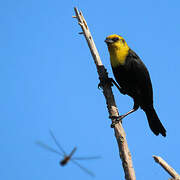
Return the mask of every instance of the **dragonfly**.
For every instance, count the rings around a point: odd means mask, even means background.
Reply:
[[[100,156],[88,157],[72,157],[76,151],[77,149],[77,147],[74,147],[72,151],[71,150],[70,154],[67,154],[64,150],[60,144],[57,140],[52,131],[50,129],[50,134],[55,143],[59,149],[61,151],[58,151],[52,148],[48,145],[43,143],[44,142],[38,141],[37,140],[36,144],[43,148],[59,155],[64,158],[58,163],[62,166],[64,166],[70,161],[76,165],[82,170],[88,174],[93,177],[95,176],[93,172],[90,171],[77,162],[77,160],[89,160],[102,158]]]

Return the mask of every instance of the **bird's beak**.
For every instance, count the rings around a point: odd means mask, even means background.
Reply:
[[[106,38],[105,41],[106,44],[112,44],[114,41],[112,39]]]

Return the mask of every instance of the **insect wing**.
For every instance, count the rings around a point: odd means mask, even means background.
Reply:
[[[102,157],[100,156],[96,156],[92,157],[74,157],[71,159],[76,160],[89,160],[100,159]]]
[[[95,175],[90,171],[86,168],[81,165],[74,160],[72,158],[71,161],[75,164],[81,169],[92,177],[95,177]]]
[[[45,149],[55,153],[61,156],[65,156],[63,154],[59,152],[47,145],[39,141],[37,141],[36,144]]]
[[[55,143],[62,152],[64,155],[65,157],[66,155],[66,153],[65,152],[55,137],[52,131],[50,129],[50,134],[52,137]]]

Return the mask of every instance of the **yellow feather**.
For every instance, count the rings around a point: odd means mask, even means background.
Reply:
[[[110,58],[112,67],[115,67],[119,65],[123,65],[125,62],[126,58],[128,54],[129,48],[127,44],[124,39],[121,36],[114,34],[112,35],[111,35],[106,38],[111,39],[118,37],[120,40],[108,45],[108,49],[110,54]]]

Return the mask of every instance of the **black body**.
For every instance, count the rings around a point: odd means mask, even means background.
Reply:
[[[159,133],[166,137],[166,131],[159,119],[154,109],[153,104],[153,93],[151,81],[148,70],[144,64],[140,59],[135,52],[130,49],[129,48],[129,52],[126,58],[125,63],[125,64],[117,66],[118,67],[112,67],[115,78],[118,83],[122,89],[123,92],[128,95],[132,97],[134,101],[134,107],[135,109],[139,108],[139,106],[143,109],[146,114],[151,130],[157,135],[159,134]]]

